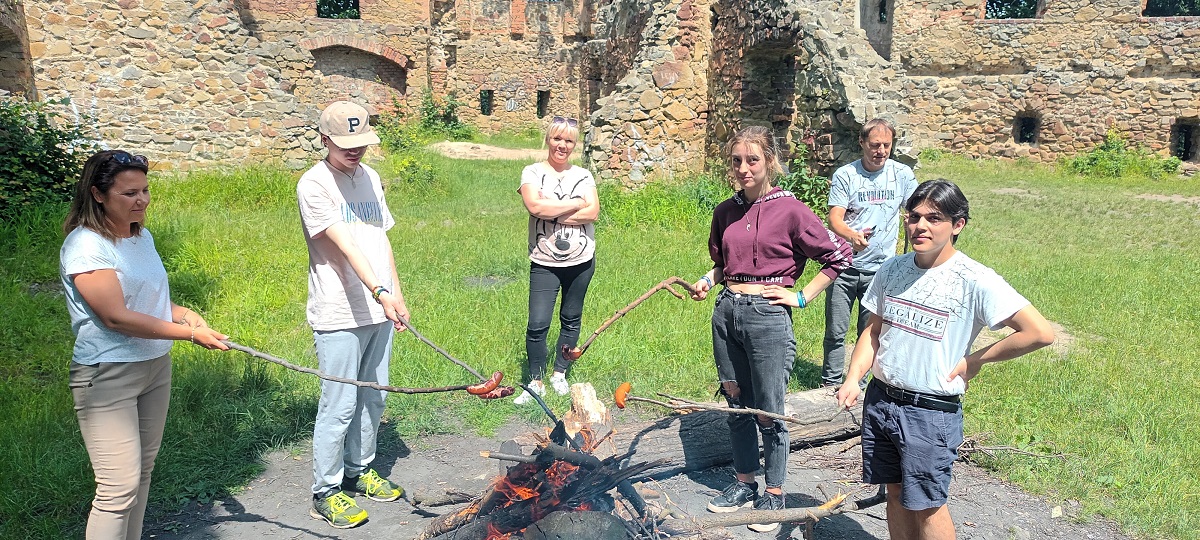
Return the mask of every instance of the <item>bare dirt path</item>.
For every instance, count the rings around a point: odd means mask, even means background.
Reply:
[[[238,494],[207,505],[190,507],[179,513],[154,516],[147,520],[147,537],[168,540],[231,539],[362,539],[375,538],[406,539],[416,537],[436,516],[456,509],[457,505],[418,510],[403,501],[381,503],[359,498],[359,503],[371,513],[370,521],[355,529],[337,530],[309,517],[311,466],[311,449],[302,445],[292,452],[278,451],[265,456],[266,471]],[[1036,498],[970,464],[956,463],[950,504],[960,539],[1014,540],[1047,539],[1129,540],[1110,523],[1095,518],[1081,525],[1072,521],[1073,505]],[[478,456],[481,450],[498,450],[500,442],[524,433],[543,430],[544,426],[509,425],[493,438],[442,435],[402,442],[391,425],[385,425],[382,452],[376,463],[382,473],[401,483],[411,493],[440,493],[444,488],[479,494],[499,471],[498,462]],[[840,491],[864,490],[856,499],[873,494],[873,488],[861,485],[859,447],[840,454],[836,444],[791,453],[786,489],[788,506],[808,506]],[[663,495],[652,503],[668,503],[689,514],[704,515],[706,503],[734,476],[730,467],[720,467],[648,482],[646,486]],[[814,529],[816,540],[868,540],[888,538],[883,504],[857,514],[836,515],[819,522]],[[729,529],[735,539],[802,538],[803,527],[785,526],[774,535],[755,533],[742,526]],[[638,460],[651,460],[653,456],[636,455]]]
[[[443,141],[429,146],[429,148],[451,158],[460,159],[489,159],[535,161],[546,158],[547,154],[547,149],[515,149],[503,148],[472,142]]]

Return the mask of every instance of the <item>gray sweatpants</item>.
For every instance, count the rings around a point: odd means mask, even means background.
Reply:
[[[340,489],[344,476],[355,477],[365,470],[375,458],[379,423],[385,406],[386,392],[322,379],[321,392],[313,437],[313,494],[321,494],[335,488]],[[391,321],[344,330],[313,332],[320,371],[330,375],[387,385],[389,364],[394,328]]]

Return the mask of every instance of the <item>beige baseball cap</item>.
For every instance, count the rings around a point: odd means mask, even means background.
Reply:
[[[379,144],[380,140],[369,123],[369,115],[366,109],[355,103],[347,101],[336,101],[325,108],[321,114],[318,128],[320,133],[327,136],[339,147],[344,149]]]

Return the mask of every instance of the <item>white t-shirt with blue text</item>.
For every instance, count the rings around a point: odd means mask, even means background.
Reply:
[[[865,271],[876,271],[885,260],[895,255],[899,232],[899,211],[916,188],[917,182],[912,169],[901,163],[888,159],[880,170],[871,173],[862,166],[861,159],[837,169],[831,179],[829,206],[846,208],[845,223],[853,230],[873,229],[866,248],[853,254],[853,268]]]
[[[862,306],[884,318],[872,374],[886,384],[913,391],[941,395],[960,395],[966,390],[962,378],[946,381],[950,373],[970,351],[971,345],[984,326],[997,330],[1002,323],[1030,303],[995,272],[958,251],[948,260],[933,268],[923,269],[915,265],[915,253],[897,256],[884,263],[873,279],[862,301]]]

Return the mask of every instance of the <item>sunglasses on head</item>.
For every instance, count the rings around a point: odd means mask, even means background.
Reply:
[[[551,123],[564,123],[571,127],[578,127],[578,120],[574,118],[565,117],[561,116],[553,116]]]
[[[140,165],[148,168],[148,159],[143,155],[136,155],[123,151],[116,151],[111,155],[110,159],[123,166],[134,165]]]

